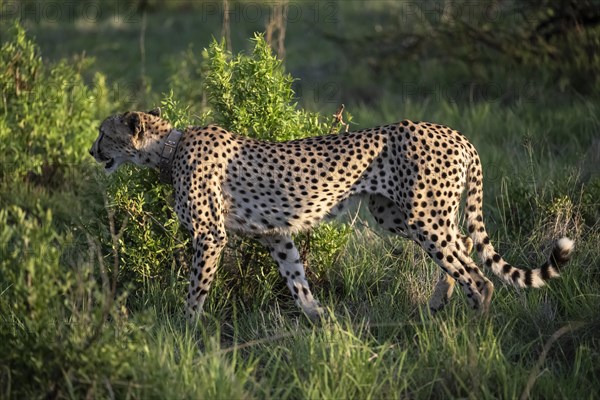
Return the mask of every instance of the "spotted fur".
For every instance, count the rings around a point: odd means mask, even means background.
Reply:
[[[188,316],[193,317],[200,312],[215,274],[219,255],[227,240],[227,230],[254,236],[268,248],[298,305],[311,317],[317,317],[324,312],[311,292],[299,253],[291,238],[292,234],[309,228],[325,218],[340,214],[352,196],[367,196],[369,208],[378,223],[389,231],[410,237],[423,248],[443,271],[429,304],[433,312],[441,309],[451,296],[455,281],[459,283],[473,309],[488,309],[494,287],[469,255],[474,244],[483,264],[504,280],[518,287],[538,287],[559,274],[559,268],[568,262],[574,243],[565,237],[557,241],[551,256],[539,269],[523,270],[508,264],[493,248],[483,222],[482,211],[482,171],[480,159],[473,145],[460,132],[441,125],[405,120],[399,123],[354,132],[328,135],[278,143],[260,141],[237,135],[216,126],[186,128],[171,167],[177,216],[193,237],[194,253],[187,303]],[[154,111],[149,113],[129,112],[107,118],[101,125],[100,135],[89,152],[111,172],[126,161],[156,169],[166,136],[174,128]],[[460,233],[457,217],[461,196],[465,188],[468,238]]]

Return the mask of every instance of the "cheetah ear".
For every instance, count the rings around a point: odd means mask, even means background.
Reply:
[[[143,133],[143,129],[141,121],[139,115],[136,113],[130,112],[126,112],[128,113],[123,114],[122,119],[123,123],[130,129],[132,135],[139,136]]]
[[[157,107],[147,112],[149,114],[160,118],[161,116],[161,111],[160,107]]]

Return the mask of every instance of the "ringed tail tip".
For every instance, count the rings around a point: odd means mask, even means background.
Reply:
[[[574,248],[574,241],[566,237],[562,237],[556,241],[555,245],[553,249],[551,257],[553,264],[557,267],[561,267],[567,263],[570,259]]]

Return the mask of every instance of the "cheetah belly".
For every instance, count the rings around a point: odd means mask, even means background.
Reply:
[[[250,197],[235,200],[230,196],[226,196],[225,203],[225,224],[227,229],[247,234],[294,233],[305,230],[309,228],[330,215],[337,215],[344,211],[336,206],[346,204],[349,197],[353,194],[347,187],[345,192],[329,193],[322,193],[318,191],[308,194],[300,200],[289,193],[279,190],[274,193],[256,194]]]

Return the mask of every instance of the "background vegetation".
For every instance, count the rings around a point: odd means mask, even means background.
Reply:
[[[594,0],[576,1],[305,1],[301,2],[199,1],[65,2],[0,0],[0,398],[600,398],[600,350],[600,224],[600,102],[600,10]],[[251,241],[233,236],[221,262],[220,271],[207,301],[207,316],[195,327],[182,318],[190,252],[187,235],[181,232],[171,208],[171,188],[157,183],[157,172],[128,167],[107,178],[87,154],[101,120],[112,113],[161,105],[166,116],[178,126],[215,122],[240,133],[275,141],[329,132],[333,114],[342,102],[352,116],[344,115],[352,130],[408,118],[442,123],[461,130],[479,149],[485,172],[485,220],[497,249],[516,265],[535,266],[542,262],[553,239],[565,234],[576,240],[577,251],[561,279],[540,290],[517,291],[498,282],[490,316],[482,317],[469,310],[460,292],[446,310],[434,317],[422,312],[439,271],[415,244],[377,230],[361,206],[341,222],[324,225],[298,238],[314,292],[330,311],[331,319],[314,326],[295,307],[267,254]]]

